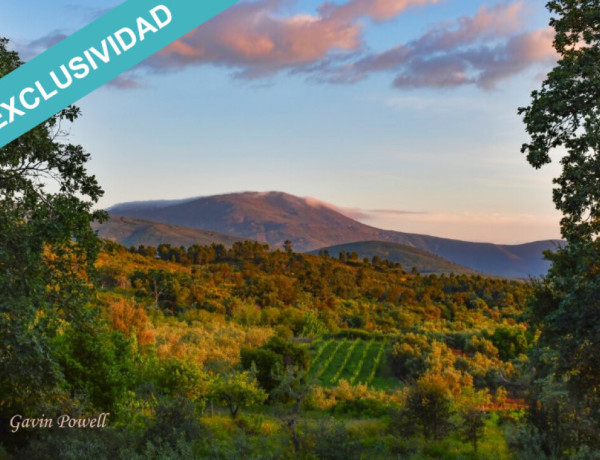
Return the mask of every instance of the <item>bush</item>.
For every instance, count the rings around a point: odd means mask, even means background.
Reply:
[[[322,421],[315,427],[310,430],[307,434],[311,439],[312,448],[309,453],[315,454],[317,458],[325,460],[348,460],[361,458],[362,449],[360,443],[351,437],[343,423],[334,419],[328,419]]]
[[[301,370],[308,370],[309,362],[309,358],[308,351],[304,348],[289,341],[281,337],[275,336],[269,339],[265,344],[260,347],[253,349],[242,348],[241,353],[241,362],[244,369],[251,370],[254,364],[256,371],[256,377],[261,387],[269,393],[281,382],[277,376],[283,368],[293,366]]]
[[[252,349],[243,348],[241,351],[241,363],[244,369],[250,370],[254,364],[256,371],[256,377],[261,387],[269,393],[276,388],[279,383],[275,373],[277,368],[283,368],[283,357],[269,349],[262,348]]]
[[[502,360],[508,360],[516,358],[517,356],[526,352],[529,346],[526,335],[526,329],[523,327],[499,327],[494,332],[490,339],[498,350]]]
[[[392,346],[391,363],[393,373],[399,378],[403,380],[410,380],[418,378],[426,369],[426,359],[431,347],[426,337],[412,333],[408,333],[399,337]]]
[[[175,449],[181,441],[186,442],[190,442],[199,439],[206,430],[203,427],[198,421],[194,406],[189,400],[176,398],[176,399],[165,398],[160,401],[155,412],[155,419],[152,425],[148,427],[142,439],[143,445],[146,446],[150,443],[155,446],[167,445]]]

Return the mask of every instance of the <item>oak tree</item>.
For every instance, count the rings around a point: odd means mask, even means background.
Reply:
[[[530,140],[521,147],[532,167],[539,168],[552,161],[552,156],[560,156],[561,175],[554,179],[553,199],[557,209],[562,212],[561,229],[566,245],[548,256],[553,263],[548,275],[538,286],[532,309],[532,319],[542,332],[534,356],[535,375],[531,419],[541,433],[546,453],[563,455],[581,448],[600,449],[600,242],[598,238],[600,230],[600,5],[597,1],[581,0],[552,0],[546,4],[552,16],[551,25],[556,32],[554,45],[559,57],[558,63],[548,75],[539,90],[533,92],[531,105],[520,109]]]
[[[25,410],[35,413],[35,409],[61,399],[58,395],[62,377],[51,346],[52,335],[63,321],[80,322],[87,313],[84,306],[89,288],[89,276],[98,248],[98,241],[90,225],[92,221],[103,217],[103,213],[92,209],[103,193],[94,176],[87,173],[86,166],[89,156],[81,146],[67,142],[67,126],[81,114],[77,107],[69,107],[0,149],[0,427],[8,427],[5,418]],[[8,40],[0,37],[0,78],[22,65],[17,53],[10,50]]]

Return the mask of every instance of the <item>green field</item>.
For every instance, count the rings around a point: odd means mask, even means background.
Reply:
[[[320,343],[316,352],[310,370],[310,375],[314,378],[323,386],[334,386],[341,380],[345,380],[353,384],[365,384],[377,387],[384,387],[397,386],[397,382],[390,382],[390,378],[380,375],[387,343],[383,341],[357,339],[353,340],[346,339],[342,340],[331,339]]]

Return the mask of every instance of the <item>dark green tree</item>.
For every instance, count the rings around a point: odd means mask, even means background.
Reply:
[[[103,217],[103,213],[94,211],[93,207],[103,193],[94,176],[88,174],[86,166],[89,156],[80,145],[68,144],[66,126],[81,114],[77,107],[69,107],[0,149],[0,438],[5,439],[6,418],[24,411],[37,414],[39,409],[61,399],[59,395],[63,377],[50,343],[59,321],[83,322],[89,311],[83,307],[89,293],[89,278],[99,245],[90,225],[93,220]],[[8,50],[8,40],[0,37],[0,78],[22,65],[17,53]]]
[[[260,385],[265,391],[270,392],[279,384],[278,377],[275,372],[278,367],[283,368],[283,356],[280,355],[269,349],[260,347],[255,349],[241,348],[241,363],[244,369],[250,370],[254,367],[256,370],[256,377]]]
[[[531,420],[541,434],[542,446],[547,454],[569,455],[581,448],[600,449],[600,243],[598,236],[600,229],[600,74],[600,5],[597,1],[579,0],[552,0],[546,4],[552,16],[551,25],[556,31],[554,45],[560,58],[555,68],[549,73],[540,90],[533,92],[531,105],[518,111],[523,115],[530,141],[521,147],[532,167],[539,168],[550,162],[552,153],[561,156],[562,174],[554,180],[553,201],[562,214],[561,231],[567,242],[565,246],[547,257],[554,263],[546,279],[538,285],[532,307],[532,319],[542,332],[533,355],[536,372],[533,389]]]
[[[516,358],[520,354],[526,352],[528,345],[525,330],[517,327],[500,326],[495,330],[490,339],[499,352],[500,356],[503,360],[508,360]]]

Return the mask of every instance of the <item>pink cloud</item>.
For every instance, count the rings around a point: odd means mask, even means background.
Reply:
[[[549,67],[558,57],[553,47],[553,29],[547,28],[526,32],[522,31],[526,11],[522,1],[510,4],[502,3],[492,7],[482,6],[474,16],[461,17],[452,23],[444,23],[431,29],[417,39],[382,52],[367,55],[349,64],[331,65],[322,72],[320,79],[335,83],[351,83],[365,78],[373,72],[390,71],[397,72],[393,83],[396,88],[425,87],[453,87],[474,84],[486,89],[492,89],[502,80],[513,76],[533,66]]]
[[[550,59],[556,60],[559,56],[553,45],[555,34],[553,29],[549,27],[515,37],[508,45],[508,49],[522,60],[527,61],[536,61]]]
[[[365,19],[379,22],[396,18],[408,9],[437,4],[441,0],[349,0],[344,3],[334,3],[328,0],[310,14],[284,15],[288,0],[257,0],[240,2],[145,61],[137,69],[144,68],[159,72],[167,72],[191,66],[210,64],[233,69],[238,77],[256,79],[281,72],[302,73],[317,81],[332,83],[355,83],[376,72],[394,72],[393,85],[397,88],[431,87],[438,88],[476,85],[485,89],[492,89],[502,81],[535,66],[546,71],[558,57],[553,47],[553,30],[548,28],[524,32],[527,9],[525,0],[480,7],[474,15],[461,17],[432,27],[418,38],[381,52],[368,52],[364,37]],[[59,31],[31,42],[20,51],[28,59],[66,37]],[[127,89],[139,87],[138,78],[130,73],[111,82],[112,87]]]
[[[359,19],[368,18],[378,21],[388,20],[397,16],[408,8],[436,3],[440,0],[354,0],[341,4],[325,3],[313,14],[281,15],[280,11],[284,5],[283,0],[260,0],[256,2],[243,2],[237,4],[152,57],[145,64],[157,70],[162,71],[194,65],[211,64],[233,68],[239,71],[237,75],[247,78],[257,78],[283,70],[296,71],[303,68],[312,71],[333,57],[337,58],[358,52],[363,48],[363,26]]]
[[[241,74],[246,77],[257,77],[274,73],[283,69],[292,69],[316,62],[336,51],[345,52],[359,49],[362,42],[360,26],[353,22],[341,21],[335,18],[311,15],[296,15],[289,17],[281,17],[275,14],[281,5],[277,0],[251,3],[241,3],[236,5],[168,47],[150,59],[147,64],[160,70],[191,65],[208,63],[241,69]]]
[[[139,80],[134,77],[129,75],[128,73],[123,73],[125,74],[120,75],[109,82],[108,86],[115,88],[122,89],[136,89],[140,88],[144,86]]]

